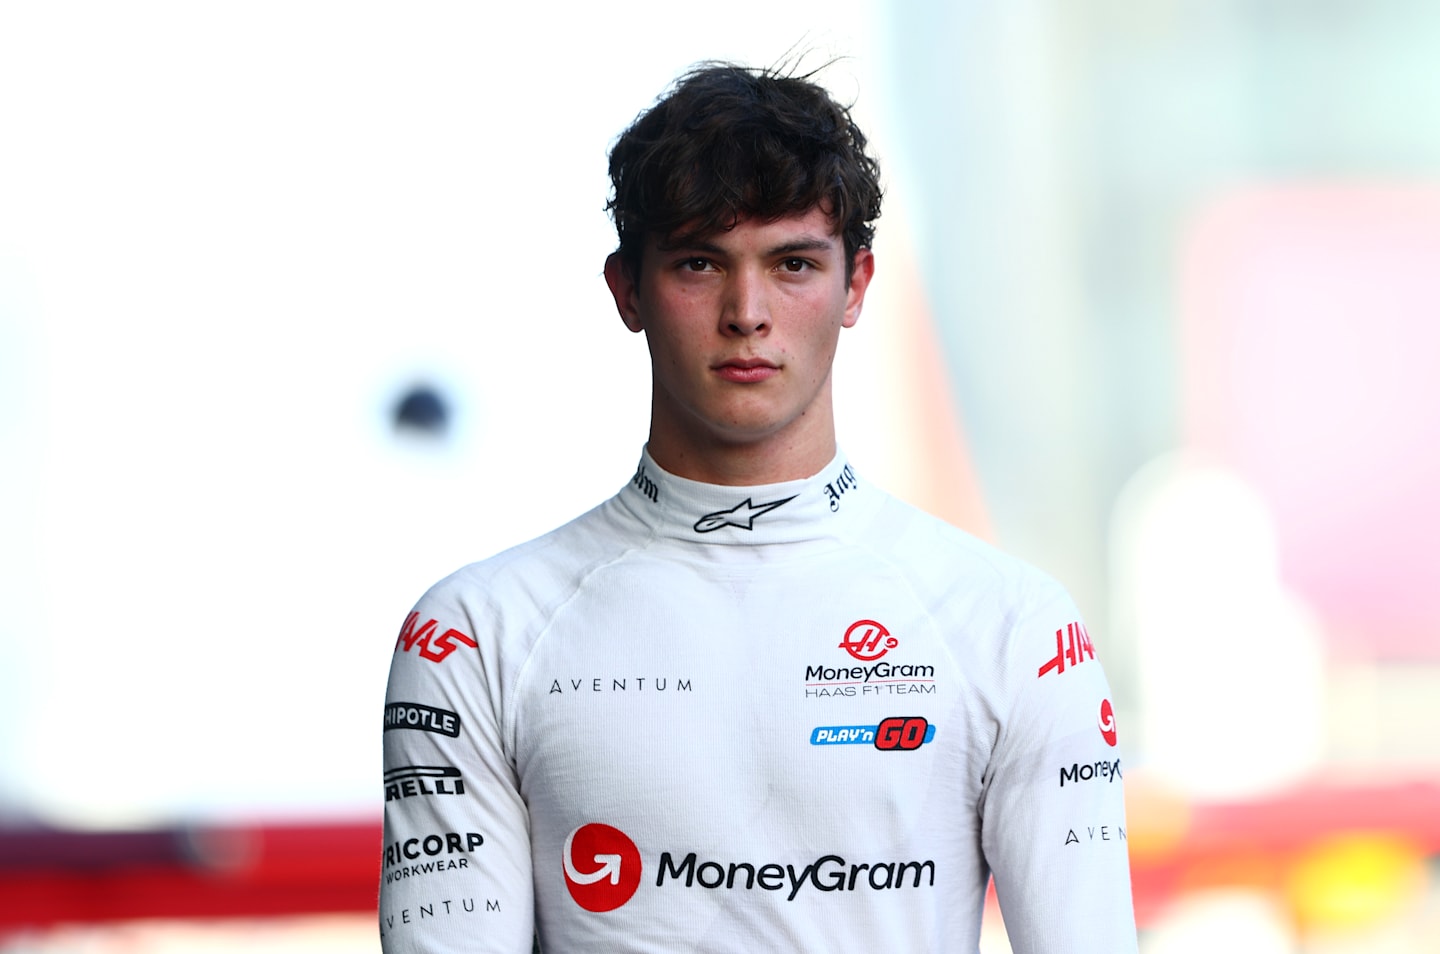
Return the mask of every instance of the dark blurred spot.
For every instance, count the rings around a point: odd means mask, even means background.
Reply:
[[[427,385],[418,385],[409,389],[394,407],[393,421],[396,431],[439,438],[445,436],[449,428],[450,410],[446,401],[435,389]]]

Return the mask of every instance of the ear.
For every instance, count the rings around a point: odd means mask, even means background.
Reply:
[[[605,261],[604,277],[614,300],[619,314],[627,328],[633,332],[643,331],[643,325],[638,304],[638,287],[623,262],[618,251],[610,254]]]
[[[858,320],[866,291],[873,276],[874,268],[874,255],[868,247],[856,250],[847,296],[846,308],[842,322],[842,327],[853,327]]]

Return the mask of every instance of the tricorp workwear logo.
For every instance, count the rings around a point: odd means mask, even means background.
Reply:
[[[898,645],[898,641],[883,624],[867,619],[862,619],[851,624],[847,629],[839,646],[844,649],[854,658],[861,661],[872,661],[880,658]]]
[[[591,823],[580,826],[567,836],[563,849],[563,867],[567,889],[577,904],[588,911],[605,912],[621,907],[632,897],[638,888],[641,876],[641,858],[635,843],[619,829],[603,824]]]

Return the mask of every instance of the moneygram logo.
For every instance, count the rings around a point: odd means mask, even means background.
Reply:
[[[1112,747],[1117,745],[1117,730],[1112,705],[1109,699],[1104,699],[1100,705],[1098,725],[1103,738]]]
[[[563,849],[563,867],[567,889],[576,903],[586,910],[599,913],[613,910],[625,904],[637,891],[641,877],[641,858],[635,843],[619,829],[603,824],[591,823],[578,827],[567,836]]]
[[[1074,763],[1068,769],[1062,766],[1060,770],[1060,787],[1064,787],[1067,783],[1072,785],[1096,779],[1112,782],[1123,777],[1120,758],[1112,761],[1104,760],[1086,764]]]
[[[885,626],[873,620],[863,619],[851,624],[847,629],[839,646],[857,660],[868,662],[879,659],[898,645],[898,639],[892,636]]]

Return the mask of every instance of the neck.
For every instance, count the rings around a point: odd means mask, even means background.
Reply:
[[[653,431],[647,449],[657,464],[674,475],[699,482],[725,486],[754,486],[807,478],[819,472],[837,454],[833,433],[829,442],[812,447],[776,446],[768,442],[711,448],[705,453],[698,454],[685,448],[668,445],[662,440],[657,444]]]
[[[818,473],[836,456],[837,448],[833,418],[828,401],[807,411],[810,420],[775,433],[752,439],[726,439],[708,431],[699,434],[653,413],[646,450],[653,460],[669,473],[691,480],[722,486],[753,486],[808,478]]]

